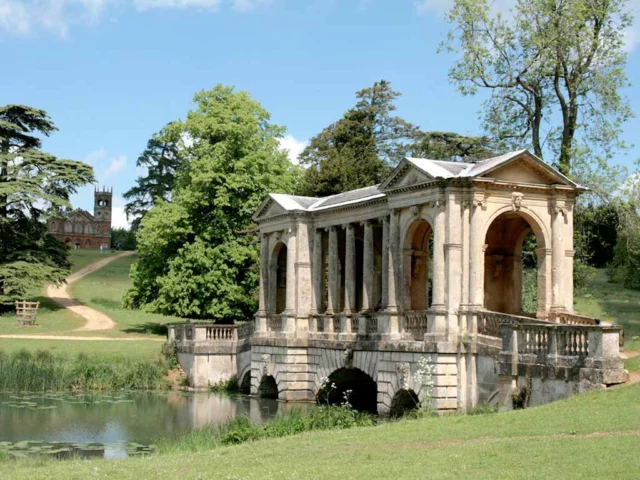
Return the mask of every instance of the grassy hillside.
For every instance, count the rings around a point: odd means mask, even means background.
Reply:
[[[576,397],[537,408],[491,415],[446,417],[402,421],[379,426],[305,434],[216,449],[208,452],[171,454],[119,461],[74,461],[37,464],[10,463],[0,464],[0,477],[17,480],[34,479],[69,480],[91,478],[129,479],[283,479],[448,479],[469,478],[478,479],[511,478],[544,479],[552,478],[571,479],[603,478],[610,479],[640,479],[640,457],[636,454],[640,433],[640,385],[635,385]]]
[[[91,264],[102,259],[117,255],[123,252],[110,251],[102,252],[99,250],[71,250],[69,257],[72,264],[71,271],[73,273]]]

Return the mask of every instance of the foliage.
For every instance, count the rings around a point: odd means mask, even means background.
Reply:
[[[538,304],[538,296],[537,269],[533,268],[523,268],[522,275],[522,312],[529,313],[533,313],[537,312]]]
[[[124,250],[126,251],[135,250],[136,246],[136,242],[135,233],[132,229],[120,228],[113,228],[111,231],[111,245],[113,249],[118,250]]]
[[[241,392],[240,391],[238,380],[235,376],[227,380],[222,380],[216,383],[207,385],[210,392],[221,392],[233,394]]]
[[[295,188],[298,172],[279,148],[278,139],[284,132],[283,128],[271,123],[269,113],[245,92],[236,92],[233,88],[220,85],[211,90],[199,92],[194,98],[196,108],[188,113],[185,121],[175,122],[172,127],[180,130],[181,145],[176,154],[181,166],[169,201],[159,201],[144,215],[137,236],[138,261],[131,272],[133,287],[126,296],[125,303],[129,308],[141,308],[146,311],[192,318],[214,318],[220,321],[244,320],[254,312],[257,306],[258,260],[258,238],[251,216],[270,192],[292,192]]]
[[[625,0],[569,0],[558,2],[542,0],[519,0],[508,14],[497,13],[488,0],[456,0],[447,17],[453,27],[444,46],[461,54],[450,72],[450,78],[464,94],[474,94],[480,89],[488,90],[490,97],[485,104],[484,125],[489,134],[501,146],[514,150],[528,144],[539,158],[546,152],[554,157],[556,165],[563,174],[571,174],[603,194],[611,193],[610,184],[602,181],[610,177],[606,162],[625,144],[619,137],[622,124],[632,116],[627,100],[619,92],[629,84],[624,70],[626,60],[623,35],[632,21]]]
[[[208,427],[183,434],[175,438],[164,438],[156,442],[159,453],[206,451],[221,445],[235,445],[266,438],[278,438],[311,431],[339,429],[345,429],[362,426],[371,426],[375,424],[375,419],[372,415],[356,411],[344,406],[321,406],[310,410],[306,412],[299,408],[290,408],[271,421],[261,425],[255,423],[247,417],[242,415],[237,416],[217,429]]]
[[[616,202],[607,204],[591,204],[583,205],[579,203],[575,206],[574,217],[574,247],[576,252],[575,257],[588,265],[598,268],[605,268],[614,258],[614,248],[617,242],[617,234],[620,223],[620,208],[623,206]]]
[[[167,363],[167,364],[170,369],[176,368],[179,364],[177,349],[177,345],[175,341],[168,341],[163,343],[161,351],[163,357]]]
[[[481,160],[495,156],[490,138],[483,136],[466,136],[451,132],[430,131],[430,132],[417,132],[411,150],[411,156],[438,160],[453,161],[461,161],[465,162]]]
[[[414,376],[414,382],[418,397],[420,409],[426,411],[433,410],[433,391],[435,384],[434,380],[435,366],[432,362],[430,357],[426,356],[422,356],[419,361],[417,370]]]
[[[490,415],[498,413],[498,404],[494,405],[486,403],[479,403],[474,407],[468,410],[466,415]]]
[[[25,349],[8,354],[0,350],[0,390],[27,391],[72,390],[76,391],[97,390],[137,389],[144,390],[163,388],[165,371],[161,366],[149,362],[124,359],[118,360],[81,354],[76,357],[65,355],[54,355],[48,351],[37,351],[33,353]]]
[[[326,128],[311,140],[309,145],[300,156],[300,163],[307,167],[300,188],[300,194],[308,196],[325,196],[380,183],[389,172],[391,167],[407,154],[418,129],[404,120],[391,114],[396,110],[394,102],[401,94],[392,89],[389,82],[382,80],[370,87],[356,92],[357,104],[345,113],[341,119]]]
[[[640,217],[637,212],[637,209],[630,205],[626,205],[618,210],[619,220],[620,224],[617,234],[617,240],[614,250],[614,257],[609,269],[608,273],[611,280],[623,284],[626,288],[640,289],[640,275],[637,274],[640,270]]]
[[[44,220],[70,206],[69,197],[79,187],[93,181],[93,172],[90,166],[76,161],[59,159],[40,150],[41,140],[38,135],[48,136],[57,129],[45,111],[21,105],[0,106],[0,311],[11,309],[14,300],[23,299],[30,293],[48,283],[60,284],[69,273],[68,248],[49,235]]]
[[[124,209],[128,218],[132,218],[132,231],[136,231],[143,215],[151,208],[160,201],[169,201],[175,184],[175,180],[183,157],[178,154],[184,139],[183,133],[180,123],[170,123],[148,141],[146,148],[137,159],[136,166],[146,169],[146,175],[137,178],[137,184],[122,195],[128,201]]]

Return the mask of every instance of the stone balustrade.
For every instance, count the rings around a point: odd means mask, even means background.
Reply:
[[[412,311],[403,313],[402,332],[406,338],[407,337],[416,341],[424,341],[424,336],[428,330],[428,318],[427,311]]]
[[[179,351],[196,347],[202,349],[211,346],[234,343],[248,338],[253,334],[254,328],[253,322],[246,322],[235,325],[223,325],[211,323],[198,322],[196,323],[186,323],[168,324],[168,340],[176,342]]]

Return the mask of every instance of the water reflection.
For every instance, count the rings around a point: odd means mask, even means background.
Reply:
[[[160,436],[173,436],[197,428],[224,423],[238,415],[245,415],[258,424],[276,417],[278,412],[294,406],[273,400],[209,393],[164,392],[160,393],[123,393],[99,395],[45,394],[28,394],[0,393],[0,449],[13,451],[18,443],[28,451],[33,448],[35,452],[53,451],[60,455],[65,455],[65,448],[79,448],[83,445],[92,445],[91,452],[110,458],[115,458],[147,451],[147,446]],[[310,404],[299,404],[295,407],[311,408]]]

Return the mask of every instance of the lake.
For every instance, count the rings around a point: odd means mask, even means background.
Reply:
[[[104,394],[36,393],[0,393],[0,449],[19,458],[36,452],[62,458],[75,454],[85,457],[119,458],[148,453],[153,450],[153,442],[160,436],[172,436],[209,425],[219,425],[238,415],[246,415],[258,424],[275,417],[280,410],[290,408],[291,404],[282,403],[275,400],[210,393],[160,392],[117,393]]]

